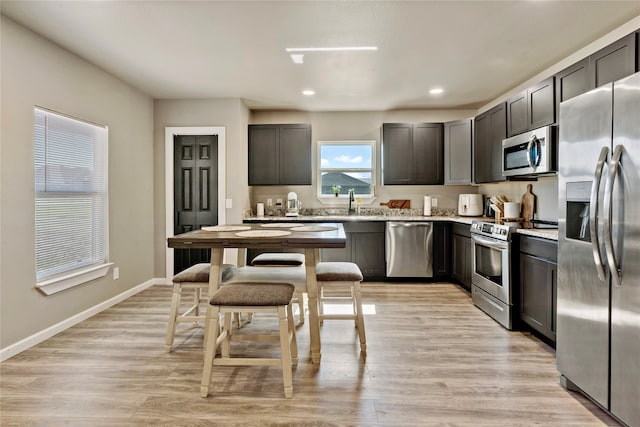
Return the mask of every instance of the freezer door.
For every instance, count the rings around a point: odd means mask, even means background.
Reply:
[[[619,169],[611,172],[616,174],[612,205],[612,235],[615,261],[621,272],[621,281],[619,287],[614,279],[611,291],[612,300],[611,323],[611,394],[610,411],[627,425],[640,426],[640,222],[640,72],[614,84],[614,104],[613,147],[623,146]]]
[[[597,162],[605,147],[610,151],[612,126],[612,85],[610,84],[564,102],[560,106],[559,145],[559,173],[558,177],[559,193],[559,236],[557,310],[557,365],[560,373],[567,378],[604,407],[608,407],[609,356],[609,278],[605,275],[603,281],[599,278],[594,257],[592,244],[594,237],[590,231],[593,218],[602,219],[602,202],[597,210],[590,202],[590,194],[593,182],[598,180],[595,175]],[[603,181],[598,191],[599,198],[602,199],[607,178],[603,177]],[[597,245],[596,249],[604,253],[604,245]],[[601,234],[602,228],[600,223],[595,234]],[[607,175],[605,166],[603,176]]]

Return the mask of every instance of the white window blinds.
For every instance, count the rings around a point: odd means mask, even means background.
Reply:
[[[88,123],[36,108],[34,114],[35,217],[36,253],[36,275],[39,282],[54,276],[107,262],[108,254],[108,170],[107,166],[108,152],[108,128]]]

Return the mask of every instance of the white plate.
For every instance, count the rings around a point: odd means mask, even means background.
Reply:
[[[250,230],[248,231],[244,231],[236,233],[235,232],[236,236],[243,237],[278,237],[290,235],[292,231],[278,230]]]
[[[334,226],[312,225],[306,225],[308,226],[303,226],[294,228],[293,231],[308,232],[315,232],[328,231],[335,230],[338,228]]]
[[[250,226],[236,225],[218,225],[214,226],[206,226],[201,228],[202,230],[207,231],[239,231],[250,230],[251,228]]]

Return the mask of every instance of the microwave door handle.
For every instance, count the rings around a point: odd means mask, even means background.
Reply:
[[[600,243],[598,233],[599,191],[604,167],[609,151],[609,147],[603,147],[598,158],[592,184],[590,200],[589,220],[592,249],[595,264],[599,279],[602,281],[606,280],[606,272],[604,263],[600,248]]]
[[[622,272],[618,265],[615,253],[612,232],[612,214],[613,190],[616,178],[620,168],[620,160],[624,150],[623,145],[617,145],[611,159],[609,179],[605,187],[604,202],[604,207],[605,223],[603,235],[609,269],[611,273],[613,284],[620,287],[622,283]]]
[[[533,134],[527,146],[527,158],[528,164],[531,169],[535,169],[540,163],[541,157],[540,149],[539,147],[540,143],[538,138]],[[538,149],[536,151],[536,157],[535,161],[532,161],[531,154],[534,146],[538,146]]]

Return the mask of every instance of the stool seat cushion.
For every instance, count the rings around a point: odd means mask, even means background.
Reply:
[[[223,306],[283,306],[289,304],[295,291],[295,286],[287,283],[235,283],[226,285],[215,292],[210,301],[210,305]]]
[[[363,277],[359,268],[355,263],[347,262],[321,262],[316,265],[316,277],[317,281],[337,282],[340,281],[362,281]]]
[[[209,282],[210,263],[198,263],[175,275],[173,278],[173,283],[190,282]],[[229,280],[235,273],[237,268],[231,264],[223,264],[221,268],[221,281],[224,282]]]
[[[255,266],[299,266],[304,264],[305,259],[304,254],[298,253],[262,253],[257,256],[253,259],[251,264]]]

